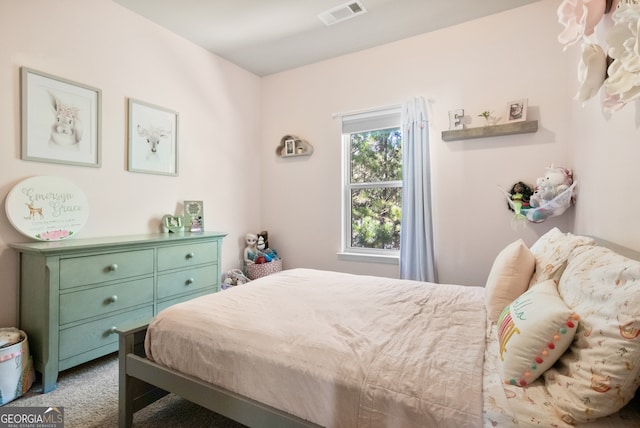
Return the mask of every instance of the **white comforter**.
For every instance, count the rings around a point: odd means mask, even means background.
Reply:
[[[434,284],[295,268],[238,287],[173,306],[161,312],[149,326],[145,344],[148,357],[164,365],[327,427],[478,427],[482,425],[482,368],[485,339],[484,288]]]

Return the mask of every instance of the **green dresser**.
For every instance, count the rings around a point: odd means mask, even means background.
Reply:
[[[10,244],[20,255],[20,296],[19,325],[28,335],[35,367],[42,375],[44,393],[55,389],[58,372],[118,350],[118,336],[114,330],[119,327],[149,322],[154,315],[173,304],[220,290],[221,246],[224,233],[203,232],[201,233],[155,234],[57,241]]]

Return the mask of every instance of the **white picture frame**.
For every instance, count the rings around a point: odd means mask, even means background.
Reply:
[[[129,98],[128,104],[128,171],[173,176],[178,176],[178,113],[172,110],[134,99]]]
[[[506,111],[506,115],[505,115],[507,123],[513,123],[518,122],[525,121],[527,117],[528,99],[524,98],[525,99],[520,99],[511,101],[507,103]]]
[[[184,211],[185,227],[188,227],[190,232],[200,232],[204,230],[204,218],[203,201],[184,200]]]
[[[96,88],[22,66],[21,71],[21,159],[25,160],[81,166],[101,167],[101,90]]]
[[[285,141],[285,150],[284,155],[286,156],[290,156],[295,155],[296,151],[295,139],[288,139],[286,140]]]

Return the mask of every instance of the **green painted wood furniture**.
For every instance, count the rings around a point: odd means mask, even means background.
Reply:
[[[174,304],[220,290],[221,246],[224,233],[212,232],[197,233],[157,234],[10,244],[20,255],[20,286],[19,325],[28,335],[35,368],[42,374],[43,392],[55,390],[58,372],[118,350],[118,335],[114,333],[120,326],[146,323],[161,310]]]

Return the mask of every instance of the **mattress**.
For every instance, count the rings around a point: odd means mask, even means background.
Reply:
[[[176,305],[162,311],[149,325],[145,345],[148,359],[326,427],[477,427],[482,425],[482,375],[485,341],[484,288],[444,285],[305,269],[292,269],[268,276],[244,285]]]

